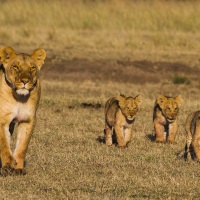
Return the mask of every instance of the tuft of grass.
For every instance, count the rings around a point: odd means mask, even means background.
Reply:
[[[185,76],[175,75],[173,78],[173,83],[176,84],[184,84],[189,85],[190,84],[190,80],[186,77]]]

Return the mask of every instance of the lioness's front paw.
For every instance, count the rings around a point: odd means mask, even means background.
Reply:
[[[13,175],[26,175],[26,171],[23,167],[22,169],[14,169],[13,171]]]
[[[5,165],[7,166],[3,166],[1,169],[1,175],[4,176],[12,175],[13,174],[13,170],[14,170],[10,165]]]

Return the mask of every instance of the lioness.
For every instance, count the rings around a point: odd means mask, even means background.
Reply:
[[[189,160],[192,158],[198,160],[196,161],[200,161],[200,111],[196,111],[196,112],[191,113],[188,117],[186,121],[186,138],[185,155],[187,160]]]
[[[128,142],[130,142],[132,135],[132,128],[135,118],[136,114],[138,111],[140,106],[141,100],[141,96],[139,95],[134,98],[132,97],[126,97],[123,95],[119,95],[121,96],[111,98],[106,102],[105,109],[105,131],[104,129],[106,144],[111,146],[113,142],[112,138],[113,134],[115,134],[117,141],[119,147],[124,147],[126,146]]]
[[[178,127],[177,122],[177,116],[179,111],[179,107],[182,102],[182,99],[180,95],[176,96],[175,98],[171,97],[164,96],[160,94],[156,101],[154,106],[153,119],[156,137],[155,141],[158,142],[165,143],[163,142],[173,143],[177,143],[175,142],[175,138],[177,131]]]
[[[30,55],[23,53],[16,53],[14,49],[8,46],[5,46],[0,49],[0,60],[3,65],[0,66],[0,147],[1,165],[2,163],[1,171],[1,175],[5,176],[13,174],[25,174],[24,163],[26,153],[31,136],[35,125],[36,117],[36,112],[39,103],[41,90],[40,85],[39,76],[39,72],[44,62],[46,55],[45,51],[42,49],[37,49]],[[17,137],[16,146],[14,151],[12,154],[10,147],[10,139],[15,123],[19,124],[18,125],[17,132]]]

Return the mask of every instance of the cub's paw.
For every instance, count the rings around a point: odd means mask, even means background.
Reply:
[[[167,142],[163,140],[155,140],[156,143],[160,143],[165,144]]]
[[[118,144],[118,147],[122,148],[126,148],[129,147],[125,144]]]
[[[169,140],[166,142],[169,144],[175,144],[173,145],[177,144],[177,142]]]
[[[5,176],[12,175],[13,174],[13,170],[14,170],[11,166],[7,165],[2,167],[0,172],[1,176]]]
[[[13,174],[14,176],[21,175],[26,175],[26,171],[23,167],[22,169],[15,169],[13,170]]]

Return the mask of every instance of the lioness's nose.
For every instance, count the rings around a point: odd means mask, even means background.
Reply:
[[[23,78],[25,79],[21,79],[21,83],[22,82],[25,84],[29,82],[29,79],[27,78]]]

